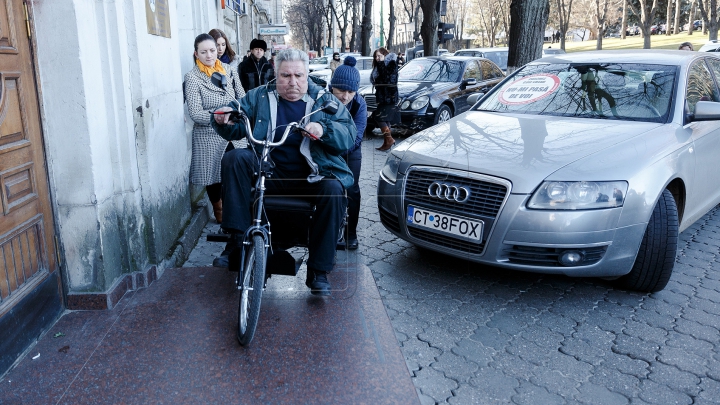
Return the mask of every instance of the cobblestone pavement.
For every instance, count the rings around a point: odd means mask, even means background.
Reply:
[[[457,404],[720,404],[720,212],[717,208],[682,233],[674,273],[667,287],[659,293],[643,294],[613,289],[610,283],[600,280],[515,272],[473,264],[416,247],[391,235],[380,223],[376,205],[376,180],[387,154],[373,150],[382,143],[380,137],[365,139],[361,181],[363,200],[359,230],[360,250],[348,254],[372,271],[422,403]],[[201,241],[185,266],[207,266],[223,247]],[[210,223],[206,229],[216,229],[218,224]]]

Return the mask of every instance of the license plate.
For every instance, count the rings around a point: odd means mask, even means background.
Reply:
[[[408,206],[407,211],[407,223],[410,225],[434,231],[451,235],[472,241],[480,241],[482,237],[484,222],[450,215],[412,206]]]

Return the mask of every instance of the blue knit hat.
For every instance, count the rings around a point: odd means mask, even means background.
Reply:
[[[357,92],[359,87],[360,78],[359,71],[354,67],[356,64],[356,59],[351,56],[345,57],[343,65],[337,67],[332,77],[330,87],[342,90]]]

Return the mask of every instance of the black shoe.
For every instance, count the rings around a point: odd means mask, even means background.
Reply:
[[[331,295],[330,288],[330,284],[327,278],[327,272],[315,271],[314,274],[314,280],[310,283],[311,293],[314,295],[323,296],[327,296]]]
[[[242,234],[232,234],[229,241],[226,244],[225,248],[218,258],[213,259],[213,267],[222,267],[229,268],[229,257],[232,252],[236,249],[242,246]]]
[[[229,256],[230,252],[226,248],[220,255],[220,256],[215,258],[212,263],[213,267],[225,267],[225,268],[229,267]]]
[[[347,244],[347,249],[350,250],[357,250],[359,246],[359,243],[357,238],[356,237],[354,238],[349,238]]]
[[[346,250],[346,243],[344,238],[340,240],[339,240],[336,245],[336,250],[342,251]]]

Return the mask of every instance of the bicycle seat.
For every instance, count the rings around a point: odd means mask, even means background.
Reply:
[[[270,196],[266,195],[264,201],[266,210],[271,211],[281,211],[304,212],[312,213],[315,209],[314,204],[309,200],[302,198],[290,196]]]

